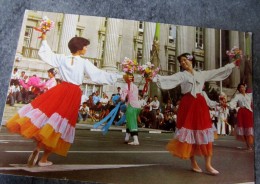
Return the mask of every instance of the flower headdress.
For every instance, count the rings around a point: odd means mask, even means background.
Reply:
[[[192,61],[193,57],[192,55],[186,55],[186,58],[191,61]]]
[[[228,50],[227,49],[226,53],[232,61],[236,61],[236,65],[239,65],[242,57],[242,49],[241,51],[238,47],[234,46],[230,51]]]
[[[34,27],[34,29],[44,34],[48,31],[52,30],[54,27],[55,22],[51,20],[46,16],[44,16],[40,23],[39,27]]]
[[[127,74],[131,74],[132,75],[137,69],[137,62],[134,60],[128,59],[130,58],[125,57],[123,61],[121,63],[123,71]]]

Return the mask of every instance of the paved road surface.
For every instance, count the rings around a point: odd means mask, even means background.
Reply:
[[[25,162],[36,144],[31,140],[27,140],[17,135],[8,133],[3,126],[0,132],[0,173],[31,176],[86,181],[90,181],[102,183],[137,184],[176,184],[181,183],[190,184],[219,183],[223,184],[238,183],[254,183],[254,152],[249,152],[244,149],[244,144],[235,140],[233,136],[224,136],[215,141],[214,149],[213,164],[221,173],[217,176],[213,176],[202,173],[195,173],[190,170],[190,162],[173,157],[165,150],[166,143],[173,137],[173,133],[152,133],[143,128],[139,135],[141,146],[131,146],[123,143],[124,134],[120,128],[114,129],[108,132],[105,136],[100,132],[90,131],[90,126],[84,125],[79,125],[76,130],[75,143],[73,144],[67,157],[61,157],[53,154],[49,159],[55,163],[52,167],[39,167],[27,168]],[[203,158],[198,158],[198,163],[204,171],[204,162]]]

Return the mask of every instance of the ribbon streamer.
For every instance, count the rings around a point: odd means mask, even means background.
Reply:
[[[115,125],[118,126],[122,125],[125,121],[126,119],[126,115],[124,114],[120,119],[118,122],[117,121]]]
[[[104,118],[100,121],[94,124],[93,127],[94,128],[96,129],[104,123],[107,122],[107,124],[105,124],[101,129],[104,136],[108,131],[113,122],[120,107],[121,103],[120,101],[112,111],[111,109],[111,112]]]

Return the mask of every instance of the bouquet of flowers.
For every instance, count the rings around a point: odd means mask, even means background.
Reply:
[[[228,50],[227,49],[226,53],[232,61],[235,61],[235,63],[238,67],[240,64],[240,63],[242,56],[242,49],[241,51],[238,47],[234,46],[230,51]]]
[[[123,61],[121,63],[123,70],[126,74],[130,74],[133,75],[133,74],[137,69],[137,65],[138,65],[136,61],[134,60],[128,59],[130,58],[125,57]]]
[[[54,27],[54,23],[55,25],[54,21],[50,20],[47,16],[44,16],[40,23],[39,27],[34,27],[35,30],[40,32],[44,34],[48,31],[52,30]],[[41,38],[40,36],[39,38]]]
[[[147,93],[148,88],[148,84],[158,73],[160,69],[158,66],[155,70],[154,68],[154,64],[150,63],[152,62],[148,62],[144,65],[140,66],[138,66],[138,69],[141,73],[144,78],[145,78],[146,82],[144,86],[143,93],[143,95],[146,91]]]

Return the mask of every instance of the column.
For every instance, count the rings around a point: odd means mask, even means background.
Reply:
[[[246,85],[247,83],[248,88],[252,89],[253,87],[252,79],[253,81],[252,74],[252,34],[251,32],[247,32],[246,34],[245,32],[245,49],[244,53],[245,59],[245,73],[244,73],[246,80],[245,78]]]
[[[119,43],[119,27],[120,19],[108,18],[107,23],[105,43],[104,56],[103,60],[102,69],[113,71],[117,70],[117,64],[116,66],[117,60],[117,53],[119,49],[118,45]]]
[[[234,87],[233,88],[237,87],[237,86],[240,82],[240,69],[239,67],[235,67],[232,72],[231,76],[230,77],[231,81],[230,79],[230,87]],[[234,46],[239,47],[239,32],[237,31],[230,31],[229,34],[229,49],[232,49]]]
[[[176,56],[179,56],[180,54],[187,53],[187,52],[190,53],[195,50],[195,27],[185,26],[177,26],[177,30],[176,35],[177,36],[176,41],[176,45],[177,49],[176,52]]]
[[[244,81],[246,76],[244,75],[245,73],[245,50],[246,46],[245,37],[245,32],[239,32],[239,44],[238,46],[240,50],[241,48],[243,55],[242,60],[240,64],[240,77],[241,81]]]
[[[78,20],[78,15],[66,14],[64,14],[64,18],[62,24],[62,28],[59,42],[58,53],[63,53],[61,54],[69,55],[71,53],[68,47],[68,42],[69,42],[71,38],[75,37],[76,33],[76,31]]]
[[[142,59],[142,63],[140,64],[144,64],[148,62],[149,61],[151,61],[151,53],[153,42],[155,32],[156,24],[157,23],[145,22],[144,21],[144,26],[143,43],[143,51],[142,55],[143,55]]]
[[[219,60],[215,60],[218,58],[216,52],[216,37],[215,39],[216,34],[216,30],[211,28],[206,28],[205,31],[205,37],[204,35],[205,42],[204,46],[205,50],[204,55],[205,69],[207,70],[216,69],[216,62],[219,62]],[[213,88],[217,87],[216,83],[215,81],[211,81],[210,84]]]

